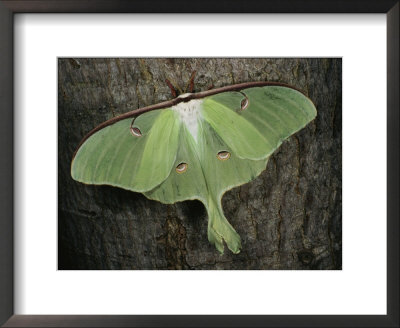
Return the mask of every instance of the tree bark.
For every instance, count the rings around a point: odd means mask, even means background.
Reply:
[[[59,269],[341,269],[342,249],[342,203],[341,128],[342,112],[341,59],[255,59],[251,58],[139,59],[134,58],[106,59],[71,59],[58,59],[58,132],[58,197]],[[185,88],[194,69],[196,70],[195,91],[250,81],[273,81],[287,83],[301,90],[312,99],[317,109],[316,119],[281,145],[270,158],[265,171],[252,182],[228,191],[223,198],[224,214],[242,238],[242,251],[235,256],[225,247],[225,253],[221,255],[207,240],[207,214],[200,201],[188,201],[167,205],[147,199],[141,194],[107,186],[84,185],[73,180],[70,173],[72,155],[83,136],[97,125],[116,115],[173,98],[165,81],[166,77],[181,90]]]

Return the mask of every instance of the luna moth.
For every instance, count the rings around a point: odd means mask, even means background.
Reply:
[[[200,200],[205,206],[208,216],[208,239],[220,253],[224,253],[224,242],[233,253],[239,253],[241,248],[241,238],[225,217],[221,203],[222,196],[226,191],[255,179],[266,167],[268,159],[284,140],[304,127],[316,117],[316,108],[310,99],[293,87],[284,84],[269,82],[249,82],[209,90],[197,93],[185,93],[171,100],[141,108],[110,119],[96,127],[83,138],[74,154],[71,166],[71,174],[73,179],[86,184],[109,185],[144,194],[147,198],[169,204],[186,200]]]

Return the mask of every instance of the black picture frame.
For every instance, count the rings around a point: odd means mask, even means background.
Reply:
[[[278,0],[264,1],[256,0],[190,1],[141,0],[137,1],[109,0],[78,1],[70,0],[40,0],[36,1],[0,0],[0,145],[2,152],[0,159],[0,322],[6,327],[157,327],[165,326],[184,327],[217,327],[221,326],[242,327],[399,327],[399,159],[399,0]],[[14,167],[13,157],[14,153],[13,136],[13,18],[15,13],[156,13],[162,13],[385,13],[387,17],[387,246],[387,315],[299,315],[287,316],[281,315],[233,316],[215,315],[211,316],[163,315],[156,316],[136,315],[129,316],[123,315],[112,316],[94,315],[14,315],[13,280],[13,219],[14,205],[13,201]]]

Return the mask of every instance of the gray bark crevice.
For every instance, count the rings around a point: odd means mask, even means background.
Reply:
[[[78,58],[74,59],[59,59],[58,80],[58,209],[59,269],[341,269],[342,249],[342,185],[341,132],[342,112],[341,59],[317,58],[306,59],[202,58],[150,58],[101,58],[91,59]],[[207,214],[200,201],[188,201],[167,205],[147,199],[141,194],[107,186],[89,186],[74,181],[70,175],[70,165],[73,153],[83,136],[97,125],[115,116],[135,109],[171,99],[170,90],[165,82],[166,78],[183,89],[196,69],[195,92],[204,91],[212,85],[216,87],[251,81],[270,81],[287,83],[305,92],[315,104],[318,112],[316,119],[282,144],[270,158],[265,171],[252,182],[228,191],[222,198],[224,214],[242,238],[242,252],[234,256],[226,247],[225,254],[221,256],[207,240]]]

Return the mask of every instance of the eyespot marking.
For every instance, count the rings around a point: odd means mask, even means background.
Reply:
[[[136,137],[141,137],[142,135],[142,134],[139,128],[135,127],[132,127],[131,125],[130,130],[131,134]]]
[[[183,173],[187,170],[188,166],[188,164],[186,163],[182,163],[184,162],[180,163],[180,164],[176,166],[176,171],[178,174],[182,174]]]
[[[226,151],[222,151],[217,154],[217,158],[222,161],[228,160],[230,158],[231,154],[228,152]]]
[[[249,105],[249,99],[245,93],[241,91],[238,92],[244,97],[241,101],[240,106],[240,110],[238,111],[242,111],[246,109]]]
[[[245,110],[248,106],[249,105],[249,101],[247,97],[243,99],[242,98],[241,105],[241,110]]]

